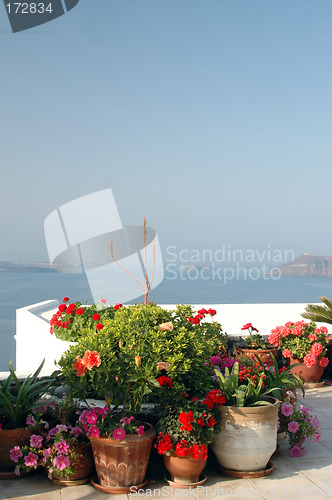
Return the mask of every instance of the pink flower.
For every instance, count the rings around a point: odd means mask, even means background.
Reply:
[[[100,437],[100,432],[98,428],[98,427],[91,425],[93,426],[90,426],[88,433],[93,437]]]
[[[74,436],[74,437],[78,438],[83,432],[83,430],[79,427],[72,427],[71,431]]]
[[[275,346],[276,348],[279,345],[280,337],[279,333],[275,330],[277,330],[276,328],[274,331],[273,329],[268,339],[269,343]]]
[[[31,447],[40,448],[42,444],[43,438],[42,436],[38,435],[32,435],[30,438],[30,445]]]
[[[311,351],[310,353],[306,355],[303,359],[304,364],[309,368],[315,366],[317,362],[317,358],[316,357]]]
[[[98,415],[95,413],[91,411],[87,416],[86,418],[86,422],[90,425],[92,425],[96,423],[98,419]]]
[[[63,455],[58,455],[60,456],[55,457],[53,463],[54,466],[56,467],[61,471],[70,466],[70,461],[68,457]]]
[[[38,456],[35,454],[31,452],[29,452],[27,456],[24,457],[24,460],[25,466],[36,466],[37,464]]]
[[[23,454],[19,446],[13,446],[15,447],[10,450],[10,459],[17,463],[18,459],[18,458],[23,456]]]
[[[28,416],[30,417],[27,417],[26,423],[28,426],[32,426],[35,425],[35,421],[33,417],[32,416]]]
[[[291,403],[283,403],[281,409],[283,415],[285,416],[289,416],[293,414],[293,405],[292,407]]]
[[[310,341],[314,341],[317,340],[317,335],[313,334],[310,334],[308,337]]]
[[[314,343],[311,348],[311,351],[310,351],[313,355],[317,357],[322,353],[323,349],[322,345],[319,343]]]
[[[286,348],[282,351],[282,355],[286,358],[292,357],[291,356],[291,351],[287,348]]]
[[[67,455],[68,454],[69,446],[66,442],[67,441],[63,440],[58,442],[55,444],[55,449],[56,449],[58,453]]]
[[[139,426],[139,427],[137,431],[139,437],[143,435],[144,433],[144,425],[143,425]]]
[[[113,430],[112,437],[113,435],[113,439],[123,440],[124,439],[126,434],[125,430],[121,428],[116,428],[118,429]]]
[[[50,456],[51,452],[51,448],[50,447],[46,449],[45,449],[43,453],[43,460],[42,458],[43,463],[46,463],[47,457]]]
[[[322,357],[319,362],[319,365],[323,367],[326,367],[329,363],[329,361],[327,357]]]
[[[321,437],[321,432],[319,432],[315,434],[313,438],[313,441],[316,443],[320,441]]]
[[[106,299],[101,299],[100,302],[104,304],[107,302]]]
[[[130,422],[135,418],[132,416],[128,418],[123,417],[120,422],[125,425],[130,424]]]
[[[306,451],[307,450],[302,449],[299,445],[294,445],[294,447],[290,449],[290,453],[292,457],[301,457],[305,455]]]
[[[298,422],[294,421],[290,421],[292,422],[289,422],[288,427],[288,431],[294,433],[298,432],[299,426]]]

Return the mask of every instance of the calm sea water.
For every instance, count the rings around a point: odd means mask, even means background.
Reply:
[[[264,303],[301,302],[299,303],[319,302],[319,297],[325,295],[332,298],[332,279],[320,277],[282,277],[276,280],[266,276],[255,280],[246,279],[228,281],[225,285],[221,279],[171,279],[166,277],[162,283],[149,294],[149,299],[159,303],[215,304],[222,303]],[[93,301],[85,275],[44,272],[0,272],[0,371],[8,370],[8,363],[10,359],[15,360],[15,310],[19,308],[46,300],[55,299],[62,301],[63,296],[69,296],[71,300],[91,303]],[[138,297],[134,302],[140,302],[142,298]]]

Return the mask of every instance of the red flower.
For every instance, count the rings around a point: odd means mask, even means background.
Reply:
[[[194,459],[197,459],[206,460],[208,455],[207,452],[207,446],[205,445],[201,445],[195,444],[191,449],[192,455]]]
[[[207,423],[207,427],[212,427],[216,425],[216,422],[213,416],[210,416]]]
[[[84,375],[87,370],[87,369],[82,359],[80,359],[77,355],[75,364],[73,366],[73,370],[76,370],[77,372],[76,376],[80,377],[84,376]]]
[[[166,376],[161,376],[156,379],[159,384],[161,387],[165,387],[172,388],[173,386],[173,382],[171,378]]]
[[[84,355],[82,359],[82,362],[85,366],[87,370],[91,370],[94,366],[99,367],[101,363],[100,355],[97,351],[93,351],[87,350]]]
[[[100,319],[100,315],[97,313],[95,313],[92,317],[92,318],[94,321],[98,321]]]
[[[62,302],[65,303],[69,301],[69,298],[68,297],[64,297]]]
[[[197,424],[201,426],[202,427],[206,426],[205,425],[204,419],[200,418],[197,420]]]
[[[225,397],[219,389],[213,389],[206,394],[206,399],[202,402],[210,409],[214,408],[214,404],[219,405],[225,403]]]
[[[58,308],[58,312],[61,313],[63,313],[67,308],[68,307],[64,304],[60,304]]]
[[[76,308],[76,305],[73,303],[69,304],[67,307],[67,311],[66,309],[67,314],[70,314],[74,312]]]
[[[97,331],[98,330],[102,330],[100,329],[104,328],[104,325],[100,323],[99,322],[96,326]]]
[[[191,453],[191,449],[192,448],[188,447],[187,442],[186,440],[180,440],[176,445],[176,450],[175,448],[176,453],[179,457],[183,457],[188,455]]]
[[[153,446],[158,450],[158,454],[164,454],[168,451],[171,451],[173,447],[170,436],[166,432],[165,434],[159,433],[159,435],[157,439],[157,443]]]
[[[84,313],[84,309],[80,307],[76,310],[76,314],[79,315],[85,314]]]
[[[121,307],[122,307],[122,304],[121,303],[117,303],[116,305],[115,303],[114,309],[117,310]]]
[[[101,299],[100,302],[104,304],[107,302],[106,299]]]
[[[181,412],[179,416],[179,422],[183,425],[179,428],[188,432],[190,432],[192,429],[192,422],[194,421],[193,412],[191,411],[187,412],[189,413]]]
[[[204,315],[208,314],[208,311],[204,308],[196,312],[200,315]]]
[[[207,312],[208,314],[212,316],[216,315],[217,311],[210,308]]]

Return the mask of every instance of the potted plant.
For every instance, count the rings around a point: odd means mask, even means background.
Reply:
[[[273,360],[271,354],[276,357],[277,350],[268,342],[264,339],[262,335],[258,333],[259,331],[257,328],[253,327],[252,323],[248,323],[243,326],[241,330],[248,330],[249,334],[245,340],[244,346],[241,350],[243,355],[258,356],[268,367],[273,366]],[[258,332],[255,334],[252,332]]]
[[[164,464],[170,474],[171,482],[177,485],[187,485],[196,486],[203,483],[206,478],[200,479],[201,474],[206,464],[208,453],[208,446],[216,434],[221,431],[218,422],[221,416],[215,404],[220,405],[226,400],[219,389],[213,389],[201,399],[195,397],[191,398],[186,394],[169,396],[161,407],[160,419],[158,423],[158,429],[159,433],[155,447],[160,455],[164,457]]]
[[[220,325],[214,321],[203,322],[203,313],[199,319],[190,306],[178,306],[175,311],[169,311],[150,303],[117,308],[113,317],[104,321],[102,330],[90,329],[90,333],[79,336],[76,345],[72,345],[59,361],[62,383],[69,385],[74,396],[82,400],[92,397],[104,399],[108,407],[112,409],[114,416],[113,420],[119,427],[121,420],[135,417],[141,410],[142,404],[160,393],[161,386],[157,379],[164,375],[160,369],[166,368],[170,377],[174,380],[177,390],[189,393],[203,392],[209,385],[212,389],[212,383],[204,360],[218,347],[224,338]],[[119,489],[137,485],[136,479],[126,479],[125,484],[120,484],[118,478],[113,478],[114,486]],[[111,489],[110,481],[100,473],[98,476],[100,485]],[[114,439],[108,435],[99,436],[111,441],[111,445],[123,446],[122,440]],[[145,433],[138,437],[140,443],[144,443],[146,433],[153,434],[143,422]],[[94,449],[94,437],[90,432],[89,436]],[[127,431],[136,434],[133,427],[129,427]],[[211,311],[208,315],[212,318],[215,312]]]
[[[298,375],[304,382],[313,383],[318,382],[323,373],[324,367],[328,366],[328,358],[325,356],[330,339],[327,335],[328,331],[325,327],[318,328],[314,322],[306,323],[302,320],[295,323],[288,322],[283,326],[278,326],[272,330],[269,338],[269,342],[282,350],[282,354],[289,362],[292,368],[292,372]]]
[[[276,448],[279,400],[280,400],[286,388],[297,386],[303,388],[301,381],[298,377],[290,372],[290,367],[280,373],[275,358],[273,369],[267,369],[260,360],[257,367],[253,362],[252,367],[245,367],[240,372],[238,361],[234,364],[231,371],[226,367],[224,376],[218,369],[215,373],[221,390],[225,397],[225,404],[219,407],[221,414],[221,432],[213,439],[212,448],[220,465],[226,472],[231,471],[246,472],[265,471],[272,455]]]
[[[291,395],[284,399],[284,402],[281,404],[279,421],[280,429],[284,429],[289,441],[289,449],[291,457],[298,457],[303,456],[307,453],[303,445],[306,440],[312,440],[315,442],[319,442],[321,437],[321,427],[318,419],[316,415],[312,413],[312,410],[301,405],[300,409],[296,409],[296,405],[292,403]]]
[[[71,485],[83,484],[89,482],[93,467],[93,461],[90,443],[84,430],[79,425],[76,409],[66,399],[62,403],[48,402],[42,409],[43,411],[29,415],[27,422],[27,428],[32,432],[29,443],[23,446],[15,445],[10,451],[10,458],[15,464],[15,474],[20,475],[21,471],[30,471],[42,466],[47,472],[49,478],[57,484]]]
[[[0,469],[2,473],[12,473],[14,470],[13,463],[10,458],[9,453],[10,449],[15,445],[22,445],[29,442],[29,438],[32,433],[26,427],[26,420],[32,410],[41,405],[40,399],[48,390],[54,382],[54,378],[37,379],[44,364],[44,360],[35,372],[27,377],[22,382],[18,379],[12,366],[12,362],[9,363],[9,376],[0,386]]]

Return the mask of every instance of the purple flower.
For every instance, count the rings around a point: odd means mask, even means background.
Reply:
[[[31,447],[40,448],[42,444],[43,438],[42,436],[38,435],[32,435],[30,438],[30,445]]]
[[[61,471],[70,466],[70,461],[68,457],[63,455],[58,455],[60,456],[55,457],[53,463],[56,468]]]
[[[10,459],[17,463],[18,459],[19,458],[23,456],[23,454],[19,446],[14,446],[10,451]]]
[[[122,428],[118,428],[112,431],[114,432],[112,433],[113,439],[123,440],[125,437],[126,433],[124,429]]]
[[[281,410],[283,415],[285,416],[289,416],[293,414],[293,406],[289,403],[283,403],[282,406]]]
[[[37,461],[38,457],[37,455],[31,452],[29,452],[27,456],[25,456],[24,460],[25,466],[35,466],[37,465]]]
[[[74,437],[78,438],[81,433],[82,435],[83,431],[80,427],[73,427],[72,426],[71,431],[74,436]]]
[[[33,417],[32,416],[28,416],[26,422],[27,425],[29,426],[33,426],[35,425],[35,421]]]
[[[292,421],[288,423],[288,431],[294,433],[298,432],[299,426],[298,422],[294,421]]]

